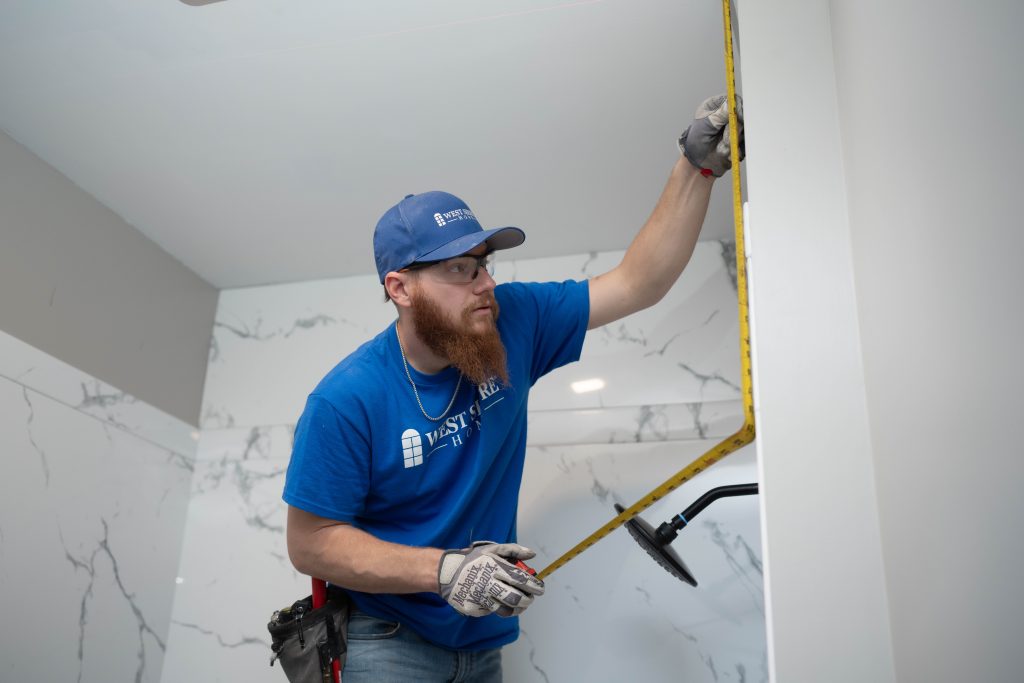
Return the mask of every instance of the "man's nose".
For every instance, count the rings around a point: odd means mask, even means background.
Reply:
[[[472,281],[474,293],[478,294],[495,289],[496,283],[485,267],[479,267],[475,279]]]

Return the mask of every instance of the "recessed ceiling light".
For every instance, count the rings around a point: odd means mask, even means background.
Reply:
[[[571,387],[574,392],[580,394],[599,390],[605,388],[605,380],[598,378],[592,378],[571,383]]]

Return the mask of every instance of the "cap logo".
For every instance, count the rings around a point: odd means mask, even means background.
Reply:
[[[439,227],[443,227],[448,223],[463,220],[477,220],[472,211],[468,209],[455,209],[442,213],[435,213],[434,218]]]

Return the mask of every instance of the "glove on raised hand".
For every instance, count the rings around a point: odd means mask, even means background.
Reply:
[[[729,128],[728,127],[728,99],[725,94],[706,99],[696,111],[694,122],[683,132],[678,141],[679,149],[694,166],[701,170],[702,174],[720,177],[731,168]],[[743,110],[741,98],[737,95],[737,114],[739,137],[739,157],[742,162],[745,156],[745,144],[743,128]]]
[[[534,596],[544,594],[544,583],[515,565],[516,560],[525,560],[536,556],[533,551],[516,544],[499,544],[489,541],[480,541],[465,549],[445,551],[439,563],[439,594],[458,611],[468,616],[478,617],[494,613],[504,617],[515,616],[521,613],[532,603]]]

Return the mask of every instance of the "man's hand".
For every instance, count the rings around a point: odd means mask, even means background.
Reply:
[[[474,542],[471,547],[459,550],[448,550],[442,556],[438,566],[439,594],[458,611],[468,616],[478,617],[494,613],[504,617],[515,616],[521,613],[532,603],[534,596],[544,594],[544,583],[515,565],[516,561],[529,559],[535,556],[535,552],[516,544],[498,544],[488,541]]]
[[[704,101],[697,110],[694,122],[683,132],[678,141],[679,148],[686,158],[705,175],[720,177],[731,168],[730,147],[728,123],[728,101],[726,95],[718,95]],[[742,101],[737,94],[737,113],[739,136],[739,157],[741,162],[745,156],[745,143],[743,129],[743,112]]]

